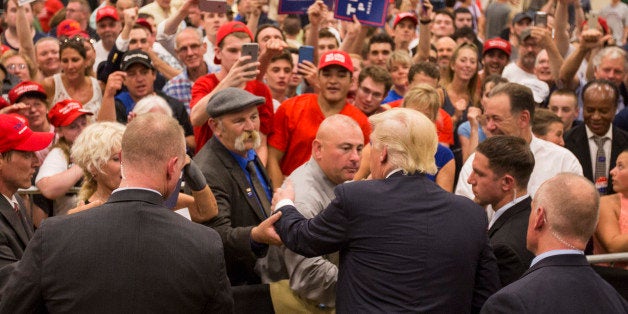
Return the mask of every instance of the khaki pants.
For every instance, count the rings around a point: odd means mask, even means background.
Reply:
[[[289,280],[281,280],[281,281],[270,283],[270,292],[274,309],[276,313],[280,314],[287,313],[335,313],[335,308],[326,308],[322,309],[317,306],[317,303],[306,299],[302,298],[292,291],[289,284]]]

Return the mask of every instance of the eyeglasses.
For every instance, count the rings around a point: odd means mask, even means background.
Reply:
[[[192,52],[196,52],[200,49],[201,45],[199,44],[192,44],[188,46],[183,46],[178,48],[177,51],[179,53],[187,52],[189,50]]]
[[[361,92],[367,95],[372,95],[372,97],[379,99],[384,97],[384,93],[374,92],[367,88],[363,86],[360,86],[359,88]]]
[[[6,68],[11,71],[18,70],[16,69],[23,70],[28,68],[27,64],[23,63],[19,64],[8,64]]]

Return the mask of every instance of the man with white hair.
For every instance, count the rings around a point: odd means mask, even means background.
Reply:
[[[487,239],[487,220],[482,208],[467,199],[452,195],[440,188],[425,175],[436,173],[435,154],[438,141],[434,124],[423,114],[408,108],[395,108],[368,118],[372,125],[370,164],[373,180],[344,183],[335,188],[335,198],[328,207],[312,219],[305,219],[293,205],[294,193],[290,180],[275,192],[275,211],[281,212],[281,217],[275,224],[277,232],[287,247],[295,252],[309,257],[339,251],[341,256],[336,299],[336,309],[338,313],[359,312],[471,312],[479,310],[484,302],[499,286],[496,261]]]

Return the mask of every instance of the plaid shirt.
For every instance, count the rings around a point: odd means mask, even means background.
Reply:
[[[165,85],[162,90],[165,94],[178,100],[183,103],[188,113],[190,113],[190,108],[189,104],[191,99],[191,89],[194,82],[190,80],[186,68],[181,73],[170,80]]]

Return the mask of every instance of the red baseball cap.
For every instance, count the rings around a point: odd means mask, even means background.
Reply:
[[[104,18],[111,18],[117,21],[119,21],[119,16],[117,11],[115,7],[111,6],[105,6],[97,10],[96,18],[96,22],[98,22]]]
[[[46,132],[34,132],[28,127],[27,120],[23,117],[17,114],[0,114],[0,135],[0,153],[3,153],[14,150],[32,152],[41,150],[47,147],[52,141],[54,137],[54,133]]]
[[[8,94],[9,100],[11,104],[17,103],[21,98],[27,94],[40,98],[44,100],[48,97],[42,85],[32,81],[22,81],[11,89]]]
[[[325,53],[321,56],[318,67],[319,70],[331,65],[338,65],[346,69],[352,73],[354,70],[351,58],[346,52],[338,50],[333,50]]]
[[[86,32],[82,30],[80,24],[76,20],[70,19],[66,19],[58,24],[57,29],[57,38],[64,37],[68,37],[81,36],[89,39],[89,35]]]
[[[598,17],[598,23],[602,29],[603,30],[603,34],[605,35],[610,33],[609,27],[607,22],[606,19],[602,18],[603,17]],[[585,20],[582,24],[582,26],[586,25],[588,24],[588,20]]]
[[[55,127],[66,126],[70,125],[74,120],[83,115],[93,115],[93,113],[87,110],[83,109],[81,104],[77,101],[72,99],[65,99],[55,104],[50,110],[48,114],[48,119]]]
[[[510,58],[511,52],[511,44],[507,41],[501,38],[497,37],[486,40],[484,44],[482,54],[484,55],[488,51],[492,49],[497,49],[502,51],[508,55]]]
[[[401,23],[401,20],[408,18],[412,20],[415,25],[415,27],[418,23],[418,18],[414,13],[410,12],[403,12],[396,15],[393,24],[393,28],[395,28],[400,21]]]
[[[148,30],[152,35],[153,31],[153,28],[151,24],[144,18],[138,18],[135,23],[137,25],[139,25],[143,27]]]
[[[222,25],[218,30],[216,36],[216,46],[219,46],[222,40],[228,35],[238,32],[242,32],[247,34],[252,42],[254,36],[247,26],[241,22],[237,21],[232,21]],[[220,60],[214,57],[214,64],[220,64]]]

